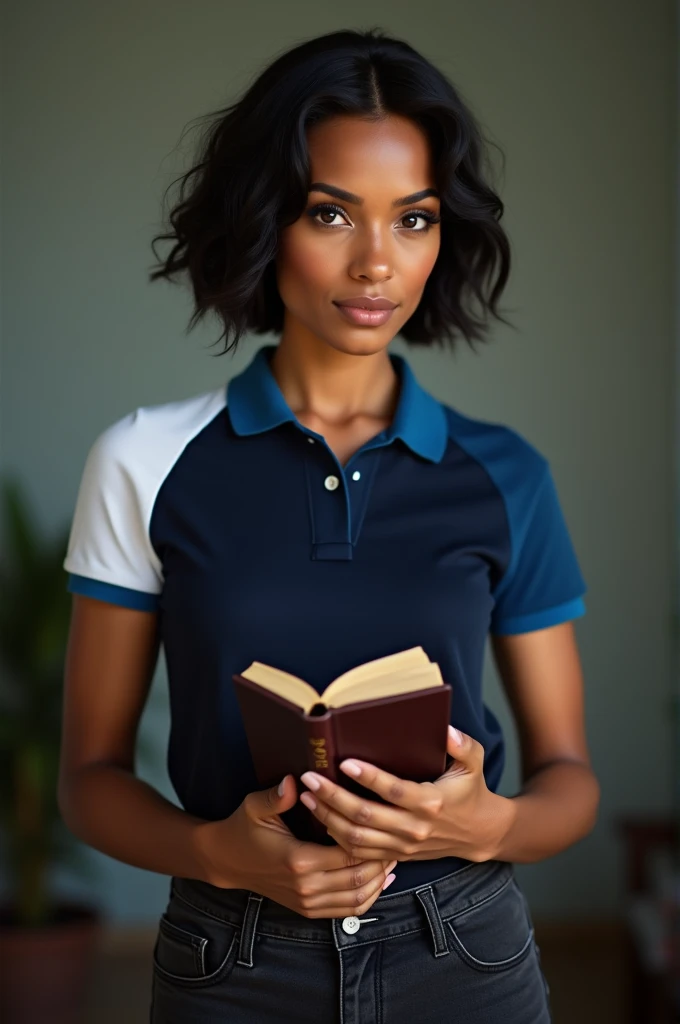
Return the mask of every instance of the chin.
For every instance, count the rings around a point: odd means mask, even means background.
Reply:
[[[392,340],[396,332],[384,333],[375,328],[349,328],[349,330],[340,334],[326,335],[319,333],[319,337],[329,346],[340,352],[351,355],[372,355],[385,350]]]

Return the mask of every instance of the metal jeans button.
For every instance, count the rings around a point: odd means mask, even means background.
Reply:
[[[348,916],[343,919],[341,925],[343,930],[348,934],[354,934],[359,930],[361,923],[358,917],[354,916]]]

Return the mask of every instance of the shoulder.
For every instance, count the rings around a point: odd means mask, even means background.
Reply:
[[[64,567],[71,575],[69,587],[72,591],[146,610],[154,609],[156,597],[162,586],[162,565],[150,541],[149,524],[156,497],[163,481],[185,447],[226,405],[226,387],[222,387],[182,400],[137,408],[106,427],[92,443],[85,462],[77,497]]]
[[[88,456],[88,462],[103,466],[124,467],[130,470],[154,475],[165,467],[169,459],[176,458],[186,444],[202,430],[226,405],[226,385],[186,398],[164,403],[137,407],[103,429],[92,444]]]
[[[441,404],[446,416],[449,437],[481,465],[506,499],[514,502],[523,495],[530,495],[549,475],[550,469],[548,460],[538,447],[517,430],[503,423],[490,421],[465,415],[450,406]]]

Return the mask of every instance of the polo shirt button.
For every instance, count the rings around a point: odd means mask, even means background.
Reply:
[[[327,490],[332,491],[336,489],[339,484],[339,480],[337,476],[333,475],[330,475],[325,478],[324,485]]]
[[[357,481],[360,479],[361,475],[360,471],[355,471],[352,476],[353,481]]]
[[[315,439],[310,437],[307,437],[308,443],[313,444],[315,443]]]
[[[354,934],[359,930],[361,923],[358,917],[354,916],[348,916],[343,919],[341,925],[342,929],[348,934]]]

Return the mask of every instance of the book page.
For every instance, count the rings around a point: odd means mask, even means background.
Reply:
[[[330,706],[337,707],[363,700],[370,700],[428,688],[444,683],[438,664],[429,662],[425,665],[417,665],[403,671],[388,673],[366,679],[357,679],[343,680],[342,685],[336,689],[334,683],[323,692],[323,701]]]
[[[321,699],[328,703],[329,697],[334,697],[339,693],[343,692],[344,687],[355,682],[360,682],[386,674],[394,674],[420,666],[426,666],[431,664],[430,660],[422,647],[418,646],[410,649],[382,657],[362,664],[351,669],[339,676],[328,685],[321,695]]]
[[[297,705],[306,712],[316,703],[322,700],[315,689],[307,682],[291,674],[256,661],[240,674],[246,678],[273,692]]]

